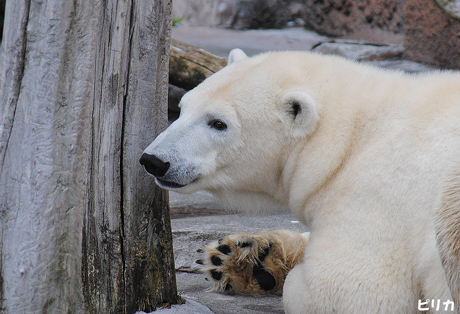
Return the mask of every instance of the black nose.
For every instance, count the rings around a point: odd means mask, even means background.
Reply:
[[[140,164],[144,166],[147,172],[148,172],[156,177],[162,177],[166,173],[170,166],[170,162],[164,162],[154,155],[150,155],[145,153],[143,153],[140,159]]]

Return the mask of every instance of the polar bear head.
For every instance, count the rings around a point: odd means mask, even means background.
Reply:
[[[282,62],[274,62],[273,52],[249,58],[238,48],[230,53],[228,65],[207,79],[198,86],[184,95],[179,105],[181,109],[180,117],[155,139],[145,150],[140,161],[147,171],[156,177],[156,182],[160,187],[184,193],[188,193],[203,189],[222,195],[228,192],[252,194],[275,199],[279,191],[284,165],[296,143],[306,140],[315,130],[319,117],[319,106],[313,94],[304,87],[296,85],[294,76],[287,76]]]

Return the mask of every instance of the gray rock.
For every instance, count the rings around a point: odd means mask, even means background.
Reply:
[[[401,70],[410,73],[416,73],[435,70],[436,68],[432,66],[426,65],[416,62],[407,60],[403,60],[399,59],[400,60],[393,60],[371,61],[364,61],[364,62],[372,65],[395,70]]]
[[[437,4],[441,7],[451,16],[457,19],[460,19],[460,0],[435,0]]]
[[[323,43],[313,49],[313,51],[319,52],[325,54],[339,55],[353,60],[362,61],[372,61],[403,58],[404,48],[402,45],[374,45],[364,42],[354,41],[356,42],[338,41],[336,42],[329,42]]]
[[[337,55],[345,57],[349,59],[358,61],[385,68],[397,70],[401,70],[412,73],[422,72],[432,70],[435,68],[423,64],[403,59],[405,51],[404,47],[401,45],[396,45],[392,44],[388,45],[381,45],[369,44],[368,42],[356,41],[336,40],[338,41],[323,43],[312,49],[313,51],[325,54]]]

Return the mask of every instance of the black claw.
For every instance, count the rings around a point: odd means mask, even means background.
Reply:
[[[231,284],[227,283],[224,288],[225,291],[229,291],[233,289],[232,288]]]
[[[196,252],[201,253],[203,253],[203,251],[200,247],[200,249],[197,249]]]
[[[221,266],[223,262],[222,261],[219,257],[215,256],[212,256],[211,259],[212,264],[215,266]]]
[[[223,275],[223,273],[221,271],[211,270],[211,275],[213,278],[214,279],[218,281],[221,280],[221,279]]]
[[[199,259],[195,261],[197,262],[195,263],[202,265],[204,264],[202,260],[200,259]]]
[[[270,250],[272,246],[272,244],[271,244],[263,250],[258,256],[259,261],[262,262],[263,262],[268,255]]]
[[[241,242],[243,243],[239,243],[238,246],[242,248],[248,247],[252,247],[253,243],[251,242]]]
[[[226,245],[221,245],[217,247],[217,250],[222,253],[226,255],[230,254],[231,253],[231,249],[230,246]]]

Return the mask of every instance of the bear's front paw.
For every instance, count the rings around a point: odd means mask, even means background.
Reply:
[[[213,282],[211,290],[219,292],[257,295],[258,294],[282,294],[283,284],[288,272],[298,263],[302,260],[304,249],[308,240],[308,233],[301,234],[283,230],[269,232],[263,232],[256,234],[234,234],[213,243],[206,247],[205,255],[202,261],[197,261],[203,263],[203,270],[209,280]]]

